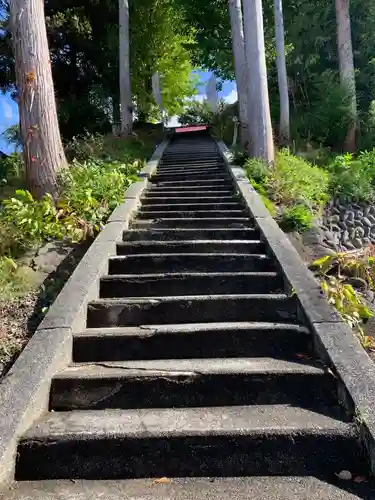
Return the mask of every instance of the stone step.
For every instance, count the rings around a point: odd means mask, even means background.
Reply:
[[[197,181],[215,181],[216,179],[220,179],[231,180],[230,174],[223,169],[218,169],[215,171],[210,172],[204,171],[178,173],[180,172],[156,173],[151,179],[151,183],[174,182]]]
[[[258,240],[229,240],[225,241],[215,240],[179,240],[175,241],[149,241],[127,242],[121,242],[117,244],[117,255],[123,255],[155,253],[217,253],[235,253],[244,254],[265,253],[267,248],[265,242]]]
[[[87,328],[126,326],[137,326],[143,324],[165,324],[234,321],[257,321],[297,323],[297,303],[295,297],[289,297],[283,294],[260,294],[238,295],[193,295],[176,297],[168,296],[143,298],[98,299],[89,303],[87,313]]]
[[[331,474],[358,467],[360,456],[358,441],[358,432],[355,426],[330,416],[329,407],[325,413],[286,405],[248,406],[158,409],[113,410],[52,412],[43,417],[28,430],[19,443],[16,476],[17,480],[58,479],[118,479],[152,477],[266,475],[296,475]]]
[[[219,164],[217,163],[204,163],[206,164],[188,165],[170,165],[164,166],[162,165],[157,168],[156,173],[159,174],[163,174],[175,172],[176,173],[183,173],[206,172],[210,172],[218,170],[227,173],[228,171],[224,163]]]
[[[149,220],[132,220],[129,225],[131,229],[148,229],[146,228],[154,229],[161,228],[180,229],[187,228],[206,229],[210,228],[227,229],[232,229],[236,228],[240,229],[251,228],[255,225],[248,217],[221,217],[201,218],[169,218]]]
[[[110,258],[108,275],[119,274],[160,273],[203,272],[264,272],[275,270],[275,264],[271,258],[263,254],[253,253],[240,254],[234,253],[186,253],[182,254],[172,253],[161,254],[157,253],[155,254],[139,254],[123,256],[115,256]]]
[[[190,197],[198,197],[204,199],[209,196],[215,196],[219,197],[226,196],[237,196],[232,185],[230,188],[218,188],[214,186],[208,188],[205,186],[198,186],[190,188],[174,188],[172,187],[160,188],[156,186],[153,186],[146,191],[146,198],[149,199],[154,197],[167,196],[179,197],[183,196]]]
[[[165,180],[161,181],[153,180],[152,181],[151,187],[156,186],[163,188],[167,187],[171,187],[175,188],[177,187],[181,188],[188,187],[194,187],[194,188],[203,186],[207,189],[212,186],[218,188],[216,187],[220,187],[229,188],[234,186],[228,174],[228,176],[215,177],[210,179],[182,180],[178,181],[174,180]]]
[[[200,240],[205,239],[221,241],[230,240],[259,240],[260,234],[258,229],[252,228],[247,228],[219,229],[215,228],[199,229],[190,229],[186,228],[178,229],[170,228],[160,229],[155,228],[151,229],[128,230],[123,232],[123,241],[139,242],[140,241],[159,241],[162,243],[173,241]]]
[[[210,212],[215,211],[223,213],[231,212],[233,210],[244,210],[248,213],[245,209],[244,203],[240,201],[222,202],[213,203],[200,201],[190,202],[190,203],[180,199],[180,203],[170,203],[167,201],[164,203],[156,203],[148,204],[142,203],[141,211],[153,212],[164,211],[180,211],[184,212],[197,211],[208,211]]]
[[[294,362],[269,358],[243,358],[221,359],[210,359],[149,360],[76,364],[57,374],[52,380],[50,398],[50,410],[58,411],[100,409],[167,408],[250,405],[285,404],[307,408],[322,409],[328,405],[337,406],[336,378],[317,363]]]
[[[143,325],[136,327],[92,328],[74,335],[73,350],[73,361],[78,362],[112,361],[158,359],[207,358],[215,358],[250,357],[272,357],[282,359],[297,360],[307,358],[310,351],[311,337],[307,329],[297,324],[260,322],[224,322],[214,323],[163,325]]]
[[[237,198],[232,195],[220,196],[222,195],[212,196],[206,196],[202,197],[199,193],[192,196],[185,196],[182,201],[181,196],[174,196],[168,197],[164,196],[150,196],[146,194],[142,201],[142,207],[157,205],[168,205],[191,204],[196,204],[200,203],[209,204],[219,204],[242,203],[242,201],[239,197]]]
[[[0,496],[2,500],[159,500],[260,500],[357,500],[361,499],[372,500],[374,485],[369,482],[358,484],[352,481],[340,482],[333,474],[332,478],[320,478],[309,476],[281,476],[186,478],[157,479],[153,478],[121,480],[113,481],[74,481],[70,480],[42,481],[36,482],[24,481],[15,485],[10,485]]]
[[[104,298],[135,297],[151,297],[157,295],[171,295],[175,296],[188,295],[196,295],[202,293],[213,295],[244,293],[279,293],[284,291],[283,275],[276,273],[189,273],[184,273],[163,274],[119,275],[105,276],[101,278],[99,297]]]
[[[171,209],[162,211],[148,210],[142,207],[138,213],[137,212],[136,220],[163,219],[169,218],[176,219],[180,218],[183,219],[190,218],[209,219],[239,218],[248,216],[249,220],[248,212],[244,209],[238,210],[210,210],[206,209],[202,210],[194,210],[194,209],[182,211],[174,210],[172,206]]]
[[[142,203],[141,211],[142,210],[149,212],[178,211],[176,212],[197,211],[202,211],[210,210],[208,211],[230,212],[233,210],[244,210],[245,208],[244,204],[241,200],[225,202],[221,201],[210,203],[209,201],[199,202],[195,199],[195,201],[186,202],[180,198],[180,203],[169,203],[169,201],[154,203]]]
[[[209,153],[205,153],[190,154],[186,153],[176,154],[165,154],[162,159],[160,165],[168,165],[172,164],[181,165],[185,165],[190,166],[196,164],[206,164],[223,163],[223,158],[219,155],[214,155]]]

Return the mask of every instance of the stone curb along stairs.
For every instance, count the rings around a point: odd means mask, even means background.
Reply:
[[[114,211],[104,231],[97,237],[26,348],[0,386],[0,480],[4,484],[0,500],[88,500],[92,498],[154,500],[228,499],[299,500],[374,498],[370,483],[340,482],[335,475],[344,469],[365,477],[375,468],[374,439],[375,366],[320,292],[320,288],[249,183],[242,169],[232,165],[229,150],[204,132],[172,135],[169,145],[163,142],[137,182],[127,190],[124,204]]]

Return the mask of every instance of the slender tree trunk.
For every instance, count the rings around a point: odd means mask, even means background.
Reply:
[[[283,145],[287,145],[290,141],[290,111],[289,102],[288,83],[285,52],[285,41],[284,28],[283,13],[282,0],[274,0],[275,22],[276,51],[277,55],[277,62],[278,82],[280,101],[280,113],[279,136],[280,143]]]
[[[247,65],[247,74],[249,98],[248,101],[249,105],[248,112],[251,145],[249,151],[252,156],[264,159],[270,166],[274,161],[274,148],[270,110],[265,52],[263,20],[262,0],[244,0],[243,5],[245,46]]]
[[[338,50],[340,75],[341,85],[351,94],[351,110],[352,120],[349,126],[344,145],[344,150],[351,152],[355,152],[356,148],[356,133],[358,117],[357,111],[356,90],[355,73],[353,52],[352,43],[351,29],[350,12],[349,8],[350,0],[335,0],[336,13]]]
[[[241,145],[244,147],[248,139],[248,131],[249,127],[248,122],[248,94],[247,85],[246,62],[245,49],[244,32],[242,11],[241,0],[229,0],[228,5],[231,24],[231,32],[233,52],[235,72],[237,86],[239,110],[240,130],[240,137]]]
[[[130,70],[130,57],[129,34],[129,4],[128,0],[119,0],[119,44],[120,92],[121,124],[121,135],[124,137],[130,136],[132,132],[132,121],[133,116],[132,109],[131,83]]]
[[[48,193],[55,197],[57,190],[56,172],[67,165],[59,130],[54,92],[44,13],[44,0],[10,0],[12,40],[15,62],[20,120],[20,127],[23,144],[23,150],[28,188],[34,197],[39,198]]]

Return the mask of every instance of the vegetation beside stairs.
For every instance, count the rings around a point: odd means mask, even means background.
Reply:
[[[1,185],[0,193],[0,313],[2,320],[0,327],[0,375],[4,375],[33,333],[85,252],[114,209],[123,202],[123,195],[128,186],[137,179],[137,174],[151,155],[157,143],[162,140],[161,125],[138,130],[132,139],[126,140],[113,136],[89,135],[72,139],[65,148],[70,167],[62,172],[59,178],[59,197],[57,203],[48,195],[36,201],[25,188],[22,158],[16,154],[0,160]]]

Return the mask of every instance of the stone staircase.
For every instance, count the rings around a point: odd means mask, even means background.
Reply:
[[[101,278],[99,299],[88,304],[87,330],[74,335],[73,365],[53,378],[50,393],[50,411],[29,429],[19,443],[15,487],[0,499],[83,500],[102,498],[108,500],[220,500],[229,499],[294,500],[375,498],[361,485],[338,481],[335,474],[345,469],[364,476],[368,471],[359,444],[357,426],[338,404],[336,377],[313,355],[309,330],[298,321],[296,298],[284,292],[284,280],[242,199],[237,193],[216,143],[208,136],[190,135],[176,138],[167,148],[142,202],[141,207],[109,263],[109,274]]]

